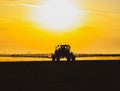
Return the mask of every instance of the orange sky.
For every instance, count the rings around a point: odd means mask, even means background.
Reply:
[[[21,0],[13,1],[4,0],[0,1],[0,49],[0,53],[36,53],[53,52],[54,48],[57,44],[70,44],[74,52],[83,53],[120,53],[120,11],[120,5],[119,7],[120,1],[116,0],[102,0],[98,1],[94,0],[74,0],[74,2],[77,2],[77,7],[78,9],[83,11],[84,13],[81,21],[78,21],[81,23],[76,27],[70,30],[72,30],[73,31],[68,31],[64,33],[58,33],[50,32],[49,30],[43,29],[41,24],[34,21],[34,18],[36,18],[36,8],[29,6],[24,6],[23,4],[38,6],[36,5],[42,5],[42,0]]]

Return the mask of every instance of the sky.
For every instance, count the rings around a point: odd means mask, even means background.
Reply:
[[[64,29],[63,32],[59,32],[61,31],[57,32],[51,31],[55,29],[49,29],[49,26],[47,29],[43,28],[43,23],[48,20],[42,19],[43,17],[40,15],[45,11],[35,6],[42,6],[43,4],[43,0],[0,0],[0,49],[0,53],[49,53],[53,52],[56,45],[61,44],[70,44],[71,46],[72,51],[76,53],[120,53],[120,1],[118,0],[74,0],[72,1],[76,3],[77,10],[84,12],[82,13],[78,16],[77,16],[78,21],[76,22],[72,22],[69,24],[75,25],[77,25],[77,27],[70,28],[68,29]],[[63,12],[63,10],[62,6],[64,6],[64,4],[60,3],[61,8]],[[43,22],[41,24],[40,20],[41,18]],[[53,19],[51,19],[51,23],[52,20],[56,21]],[[68,2],[71,0],[67,0]],[[67,17],[69,17],[70,13]],[[49,25],[50,23],[46,23]],[[51,15],[53,14],[48,14]],[[68,26],[71,27],[70,25]]]

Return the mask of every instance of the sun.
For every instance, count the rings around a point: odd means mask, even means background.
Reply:
[[[73,28],[78,26],[79,24],[79,20],[82,20],[83,16],[82,18],[82,10],[81,12],[78,8],[77,10],[76,4],[73,1],[69,0],[45,0],[43,4],[42,2],[42,5],[39,5],[38,8],[35,9],[33,13],[34,15],[33,14],[33,19],[37,22],[37,26],[38,25],[44,29],[49,31],[52,32],[63,32],[68,31]]]

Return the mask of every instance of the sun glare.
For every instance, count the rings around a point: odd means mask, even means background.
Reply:
[[[69,0],[45,0],[43,4],[38,6],[33,13],[35,15],[33,16],[34,20],[38,23],[36,24],[43,28],[50,31],[51,32],[64,32],[76,27],[79,25],[80,25],[79,22],[80,19],[81,21],[83,17],[82,14],[83,12],[78,9],[77,9],[76,5],[73,1]]]

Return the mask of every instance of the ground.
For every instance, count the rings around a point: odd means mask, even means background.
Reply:
[[[89,89],[89,91],[94,90],[98,91],[102,91],[112,89],[114,90],[119,88],[119,84],[118,84],[120,81],[119,76],[120,78],[119,70],[120,66],[120,62],[118,61],[111,61],[107,60],[109,61],[95,61],[69,62],[20,62],[0,63],[0,86],[1,88],[0,89],[4,89],[4,91],[14,91],[12,90],[19,91],[38,91],[36,90],[43,91],[79,91],[84,89]]]

